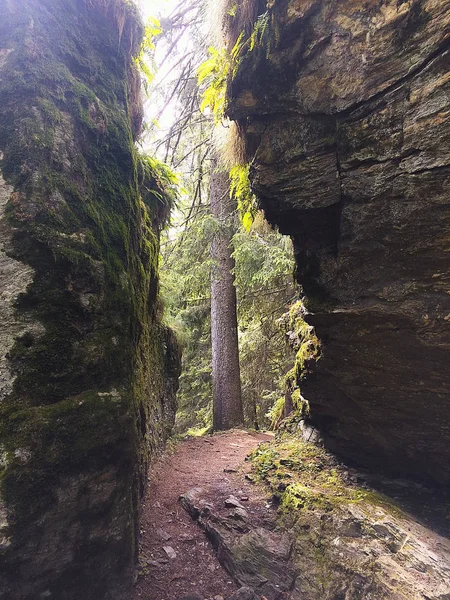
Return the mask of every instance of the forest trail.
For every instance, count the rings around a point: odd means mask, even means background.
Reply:
[[[189,439],[178,444],[173,454],[165,454],[154,466],[149,478],[149,486],[141,520],[140,559],[140,575],[135,589],[134,600],[180,600],[192,594],[208,599],[218,596],[226,598],[238,588],[220,564],[204,534],[178,502],[178,497],[195,487],[201,487],[212,500],[223,494],[234,495],[246,503],[246,508],[260,510],[264,502],[264,496],[258,497],[258,491],[246,481],[243,474],[237,471],[248,453],[260,443],[272,439],[270,434],[252,433],[236,430],[213,436]]]

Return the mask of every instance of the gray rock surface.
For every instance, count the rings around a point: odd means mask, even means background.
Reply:
[[[230,88],[230,115],[240,123],[252,161],[251,176],[253,187],[269,220],[294,240],[298,279],[306,293],[307,319],[322,342],[322,355],[311,377],[301,383],[302,393],[310,403],[312,417],[329,447],[359,463],[397,473],[408,473],[450,484],[450,344],[450,79],[450,0],[385,1],[356,3],[351,0],[290,0],[270,4],[272,45],[269,53],[261,47],[243,57]]]
[[[199,524],[204,530],[217,552],[220,562],[240,585],[251,589],[270,600],[276,600],[293,588],[296,577],[296,572],[289,563],[294,539],[285,532],[273,531],[252,524],[252,518],[247,518],[244,525],[237,523],[224,507],[224,503],[215,505],[204,499],[204,491],[199,488],[194,488],[180,497],[180,503]]]

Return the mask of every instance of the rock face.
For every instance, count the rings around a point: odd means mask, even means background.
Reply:
[[[313,422],[320,428],[329,447],[360,463],[450,484],[450,371],[448,367],[450,356],[450,0],[364,0],[282,0],[268,5],[266,33],[257,48],[243,56],[230,87],[230,116],[241,124],[252,160],[252,183],[267,217],[294,240],[298,278],[307,298],[308,322],[314,326],[323,348],[313,376],[301,382],[301,392],[310,402]]]
[[[0,599],[15,600],[47,598],[58,600],[122,598],[132,581],[136,553],[139,504],[152,451],[164,443],[174,419],[179,354],[173,334],[159,323],[157,307],[159,234],[164,218],[154,192],[158,185],[140,165],[133,143],[141,125],[140,82],[131,58],[138,50],[143,29],[132,5],[124,0],[0,0],[0,364]]]

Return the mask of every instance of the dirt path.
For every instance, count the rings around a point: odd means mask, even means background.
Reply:
[[[178,503],[179,496],[194,487],[201,487],[212,497],[226,493],[233,494],[245,500],[251,494],[250,502],[256,502],[254,487],[250,490],[242,476],[233,471],[243,462],[246,455],[261,442],[271,439],[271,435],[232,431],[217,436],[192,439],[180,443],[173,455],[164,457],[156,464],[150,479],[149,488],[141,522],[141,572],[135,591],[134,600],[179,600],[188,595],[197,594],[203,598],[226,597],[238,589],[220,564],[204,535]]]

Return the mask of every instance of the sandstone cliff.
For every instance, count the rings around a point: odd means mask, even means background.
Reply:
[[[310,402],[313,422],[320,428],[329,447],[358,463],[449,484],[450,334],[450,0],[279,0],[261,4],[256,47],[242,56],[230,86],[230,116],[240,123],[252,162],[251,176],[253,187],[269,220],[294,239],[298,278],[306,296],[309,313],[306,320],[315,327],[323,349],[312,376],[301,382],[302,393]]]
[[[165,217],[157,182],[141,167],[133,144],[141,126],[140,79],[132,63],[143,33],[135,7],[124,0],[0,0],[0,359],[0,599],[11,600],[50,598],[54,600],[120,598],[131,583],[137,548],[139,501],[145,485],[150,454],[165,441],[174,419],[174,395],[179,366],[178,349],[173,335],[159,323],[157,309],[159,233]]]

